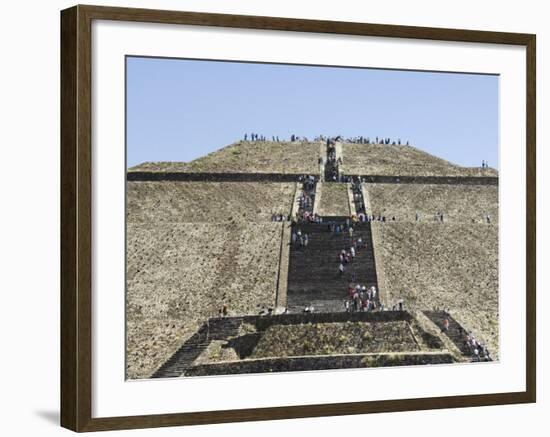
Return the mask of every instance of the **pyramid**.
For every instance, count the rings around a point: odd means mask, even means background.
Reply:
[[[239,141],[189,162],[146,162],[130,168],[128,172],[171,172],[194,173],[248,173],[271,174],[315,174],[319,172],[318,156],[324,148],[325,142],[261,142]],[[493,177],[499,175],[495,169],[484,169],[477,167],[462,167],[428,153],[412,146],[385,144],[362,144],[341,142],[343,161],[341,167],[342,173],[346,175],[415,176],[489,176]]]
[[[337,142],[339,180],[327,179],[327,146],[325,142],[263,142],[240,141],[190,162],[147,162],[128,169],[127,180],[127,378],[140,378],[403,365],[448,363],[469,360],[468,351],[463,351],[463,331],[472,332],[489,346],[493,357],[498,360],[498,173],[495,169],[462,167],[411,146]],[[366,213],[379,219],[357,225],[356,236],[364,236],[369,250],[357,253],[359,281],[378,287],[378,302],[391,311],[346,313],[343,306],[349,276],[336,277],[335,254],[348,244],[346,234],[332,237],[321,224],[309,223],[301,226],[311,237],[308,256],[289,239],[300,224],[272,220],[278,217],[294,217],[307,211],[339,223],[354,214]],[[316,177],[309,206],[297,202],[306,191],[303,175]],[[257,315],[268,308],[286,307],[290,313],[266,317]],[[361,192],[353,191],[349,179],[357,175],[365,178]],[[217,317],[222,302],[228,305],[230,318]],[[445,319],[450,320],[450,331],[444,336],[439,328]],[[316,314],[301,314],[303,306],[315,306]],[[401,299],[405,302],[407,311],[392,311]],[[296,344],[309,337],[309,346]],[[351,329],[353,337],[342,333]]]

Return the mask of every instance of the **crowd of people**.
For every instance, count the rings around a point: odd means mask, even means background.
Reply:
[[[489,350],[485,344],[476,339],[474,335],[464,330],[460,324],[458,324],[458,333],[459,337],[463,343],[463,352],[468,351],[473,361],[479,362],[480,361],[492,361]],[[442,323],[441,330],[448,335],[449,334],[450,324],[449,315],[447,311],[445,311],[447,317],[445,317]]]
[[[489,350],[486,345],[480,342],[472,335],[467,335],[464,341],[464,345],[470,352],[473,361],[479,362],[480,361],[492,361]]]
[[[271,217],[271,221],[278,222],[283,222],[290,221],[292,216],[288,215],[274,213]]]
[[[304,191],[309,193],[314,192],[317,180],[315,176],[311,175],[302,175],[298,177],[298,181],[302,183]]]
[[[395,140],[388,137],[376,137],[372,139],[369,137],[363,136],[345,137],[341,135],[333,136],[318,135],[312,139],[316,142],[323,142],[327,141],[336,142],[336,141],[357,144],[367,144],[400,145],[409,145],[409,141],[402,143],[401,139],[399,138]],[[279,136],[271,135],[271,137],[253,132],[254,133],[246,133],[242,136],[244,141],[269,141],[270,137],[272,142],[284,142],[288,140],[280,139]],[[308,137],[295,134],[290,134],[289,141],[294,142],[309,142]]]
[[[296,222],[307,222],[311,223],[320,220],[319,216],[313,213],[313,210],[315,198],[315,192],[317,180],[315,176],[309,175],[300,176],[299,180],[302,184],[303,188],[298,201],[298,205],[299,207],[297,217],[295,217]]]
[[[380,137],[376,136],[373,140],[369,137],[363,136],[345,137],[341,135],[335,136],[329,136],[319,135],[321,136],[315,137],[315,141],[324,141],[341,142],[357,144],[371,144],[402,145],[401,139],[393,140],[388,137]],[[409,145],[409,141],[406,141],[404,144]]]
[[[303,189],[298,199],[299,209],[296,215],[294,216],[278,213],[272,213],[271,217],[271,221],[279,222],[292,221],[292,223],[308,222],[309,223],[319,223],[322,221],[320,217],[313,213],[313,209],[317,179],[314,175],[301,175],[298,177],[298,181],[302,184]]]
[[[325,180],[336,181],[340,180],[339,167],[342,163],[341,157],[337,157],[335,142],[333,139],[326,139],[327,149],[327,155],[326,162],[324,162],[325,168]]]
[[[351,283],[348,287],[347,299],[344,302],[344,307],[346,312],[371,311],[379,309],[377,297],[377,291],[375,285],[368,288],[365,285],[357,284],[354,287]]]
[[[365,207],[362,189],[362,181],[360,176],[356,178],[352,178],[351,186],[355,208],[357,215],[362,214],[362,221],[366,221],[365,218],[365,211],[366,213]]]
[[[370,137],[358,136],[354,137],[349,137],[342,140],[347,143],[362,144],[369,144],[402,145],[402,141],[399,137],[397,140],[393,140],[388,137],[382,138],[384,137],[375,137],[375,139],[371,140]],[[409,146],[409,141],[406,141],[405,145]]]
[[[291,237],[292,245],[298,245],[302,247],[307,247],[309,242],[309,235],[306,233],[301,231],[301,229],[297,229],[296,231],[293,231]]]
[[[384,216],[386,215],[378,215],[366,214],[362,212],[353,216],[352,215],[352,220],[358,222],[380,222],[384,223],[388,221],[396,221],[396,217],[395,216],[389,217]]]
[[[313,207],[315,195],[315,189],[316,179],[312,176],[305,176],[300,179],[304,184],[304,190],[298,199],[299,205],[299,209],[298,214],[294,217],[288,215],[277,213],[272,213],[271,220],[277,222],[292,221],[296,223],[323,223],[323,218],[317,214],[313,212]],[[378,222],[384,223],[397,221],[396,215],[388,216],[382,214],[367,214],[365,210],[366,207],[361,189],[361,182],[359,177],[355,179],[351,178],[353,197],[355,205],[356,213],[350,216],[347,221],[353,223]],[[438,211],[431,214],[431,221],[436,222],[444,223],[446,219],[443,212]],[[482,221],[488,224],[492,224],[492,217],[488,214],[482,215]],[[415,221],[419,222],[423,221],[423,215],[419,212],[415,212]],[[472,217],[472,223],[477,221]],[[336,231],[333,228],[332,232]]]
[[[363,284],[353,284],[356,280],[354,267],[353,267],[356,256],[359,251],[366,249],[367,245],[361,236],[354,238],[354,229],[352,220],[348,218],[345,222],[341,223],[337,222],[328,222],[327,227],[329,232],[337,234],[341,233],[348,236],[350,244],[348,248],[341,249],[337,254],[338,274],[340,277],[344,277],[346,270],[350,268],[351,272],[350,278],[352,282],[349,284],[347,298],[344,302],[344,307],[346,312],[366,311],[372,311],[379,308],[377,297],[377,291],[374,285],[368,288]]]
[[[351,281],[348,287],[347,297],[344,301],[344,308],[346,312],[385,310],[384,305],[379,303],[376,286],[367,287],[366,285],[357,283],[356,273],[354,267],[354,262],[359,252],[367,248],[367,244],[361,236],[357,236],[354,230],[354,223],[356,222],[352,216],[344,221],[329,221],[325,223],[328,232],[338,235],[340,234],[349,239],[349,247],[341,249],[336,255],[337,271],[337,275],[341,278],[346,278]],[[299,227],[292,234],[292,245],[296,246],[307,247],[309,240],[309,234],[303,233]],[[399,300],[396,304],[390,308],[394,311],[404,311],[403,300]],[[302,310],[305,312],[313,312],[314,308],[310,306]],[[369,219],[375,220],[379,217],[370,216]],[[378,219],[382,220],[382,216]],[[350,274],[346,274],[349,270]]]
[[[356,281],[356,273],[353,265],[357,252],[367,247],[366,245],[362,238],[363,237],[354,238],[354,229],[351,221],[348,217],[344,223],[332,222],[328,222],[328,231],[335,234],[343,234],[348,236],[350,245],[348,249],[343,249],[337,254],[338,270],[338,275],[343,278],[348,268],[351,270],[351,277],[352,281]]]
[[[262,134],[254,133],[246,133],[242,136],[244,141],[263,141],[261,142],[269,141],[269,137]],[[291,142],[308,142],[308,138],[304,136],[300,136],[293,134],[289,137]],[[285,142],[288,140],[281,139],[277,136],[271,135],[271,142]]]

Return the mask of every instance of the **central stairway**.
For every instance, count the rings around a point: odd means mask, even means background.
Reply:
[[[324,177],[326,182],[335,182],[339,180],[338,163],[336,153],[335,142],[331,140],[327,140],[327,158],[324,169],[325,169],[325,173]]]
[[[378,289],[374,255],[371,233],[370,222],[354,224],[353,240],[357,240],[360,236],[366,246],[356,250],[356,255],[353,262],[345,265],[346,269],[344,275],[340,276],[338,269],[339,264],[338,255],[342,249],[350,250],[351,242],[347,231],[338,233],[329,232],[328,221],[332,218],[326,217],[321,224],[293,224],[293,231],[301,230],[302,234],[308,234],[309,240],[307,247],[303,247],[298,244],[291,245],[290,252],[287,298],[287,307],[289,312],[301,312],[307,306],[314,306],[314,312],[334,312],[345,311],[344,302],[347,297],[347,289],[349,282],[358,283],[367,287],[374,286]]]
[[[366,214],[366,212],[363,194],[361,187],[361,182],[354,178],[351,187],[356,214]]]

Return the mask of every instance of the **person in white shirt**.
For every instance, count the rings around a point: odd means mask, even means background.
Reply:
[[[339,272],[340,276],[343,276],[345,268],[344,267],[343,263],[340,263],[339,268]]]

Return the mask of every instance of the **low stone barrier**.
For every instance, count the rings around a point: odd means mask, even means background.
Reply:
[[[393,183],[397,184],[402,183],[429,184],[473,185],[498,185],[499,178],[491,176],[395,176],[373,175],[348,175],[346,176],[356,177],[360,176],[366,183]]]
[[[354,194],[352,189],[352,185],[351,183],[347,183],[348,202],[349,204],[349,215],[352,216],[356,215],[356,208],[354,198]]]
[[[261,173],[202,173],[198,172],[194,173],[178,172],[163,172],[131,171],[127,173],[127,181],[194,181],[217,182],[296,182],[302,174]]]
[[[192,172],[170,172],[148,171],[129,171],[127,174],[127,181],[199,181],[222,182],[296,182],[302,174],[264,173],[214,173]],[[345,176],[354,177],[361,177],[366,183],[406,183],[429,184],[452,184],[475,185],[498,185],[499,177],[485,176],[394,176],[372,175],[359,175],[351,174]]]
[[[281,243],[279,261],[279,266],[277,282],[276,307],[286,307],[287,303],[288,273],[289,271],[289,256],[291,240],[292,228],[290,224],[283,221],[282,226]]]
[[[274,325],[286,325],[312,323],[333,323],[356,322],[381,322],[404,321],[409,321],[413,318],[410,313],[406,311],[381,311],[377,312],[360,312],[348,313],[344,312],[328,313],[302,313],[285,314],[266,316],[243,316],[238,318],[244,322],[255,326],[258,331],[264,331]],[[223,319],[211,319],[209,323],[223,323]]]
[[[406,353],[390,353],[388,354],[373,354],[318,356],[272,358],[198,365],[187,370],[184,376],[197,376],[277,372],[324,370],[352,368],[381,367],[386,367],[435,364],[449,364],[455,361],[450,353],[418,353],[414,354]]]

